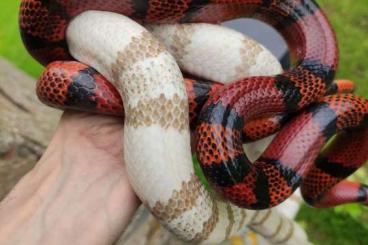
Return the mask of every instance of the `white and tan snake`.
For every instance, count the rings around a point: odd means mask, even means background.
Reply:
[[[220,242],[231,235],[242,231],[247,225],[276,244],[308,244],[305,234],[297,224],[281,215],[273,209],[262,211],[254,211],[242,209],[216,199],[205,189],[194,172],[190,146],[190,135],[188,117],[188,103],[181,72],[176,59],[183,70],[202,77],[223,82],[229,82],[247,76],[276,74],[282,71],[275,58],[261,46],[238,33],[218,26],[204,25],[186,25],[148,26],[154,31],[154,35],[163,40],[163,45],[144,28],[128,18],[118,14],[106,12],[90,11],[81,14],[71,21],[67,30],[67,41],[70,52],[75,59],[92,66],[116,86],[121,94],[125,108],[124,143],[124,159],[130,178],[131,184],[139,197],[161,223],[180,238],[189,241],[211,244]],[[206,34],[222,30],[223,35],[218,35],[218,40],[208,42]],[[202,49],[193,48],[202,41],[209,45],[219,46],[208,48],[202,45]],[[217,55],[221,55],[222,64],[216,66],[216,62],[210,62],[221,58]]]

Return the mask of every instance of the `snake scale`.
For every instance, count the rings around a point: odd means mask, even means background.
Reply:
[[[253,209],[262,209],[274,206],[288,197],[303,180],[302,191],[308,202],[317,206],[327,206],[349,201],[367,202],[367,187],[347,182],[339,182],[363,163],[368,156],[361,153],[367,142],[367,128],[361,128],[357,131],[347,130],[338,137],[337,142],[347,143],[348,147],[337,146],[317,158],[321,146],[338,130],[363,125],[367,120],[368,103],[365,99],[349,94],[341,94],[324,97],[330,88],[337,67],[338,53],[335,36],[325,15],[313,1],[263,1],[251,0],[225,1],[187,0],[170,1],[118,0],[98,1],[59,1],[23,0],[21,6],[20,26],[23,39],[28,50],[40,63],[45,64],[59,60],[77,60],[93,67],[115,86],[120,93],[125,108],[124,142],[124,157],[133,187],[144,203],[164,225],[184,240],[210,243],[219,242],[248,224],[275,243],[296,244],[308,243],[301,229],[271,209],[264,211],[246,211],[235,206],[215,199],[201,184],[193,171],[190,146],[188,101],[181,72],[174,59],[160,42],[142,27],[123,15],[143,24],[154,24],[184,22],[201,22],[216,23],[235,18],[251,16],[271,24],[281,33],[287,42],[297,63],[296,67],[280,75],[272,74],[259,74],[248,78],[232,76],[224,80],[211,69],[208,75],[200,67],[201,59],[187,68],[187,62],[177,59],[182,69],[196,76],[231,84],[221,86],[210,96],[199,115],[197,153],[204,173],[214,188],[236,205]],[[254,120],[270,120],[269,115],[300,110],[317,101],[321,103],[306,110],[286,125],[256,164],[250,165],[242,150],[242,133],[247,122]],[[341,191],[348,188],[350,194],[340,195]],[[88,10],[108,11],[113,13]]]

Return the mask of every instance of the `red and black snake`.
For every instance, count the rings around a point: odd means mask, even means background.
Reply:
[[[197,127],[198,139],[197,154],[204,173],[214,188],[238,206],[254,209],[262,209],[274,206],[286,199],[302,182],[302,191],[305,198],[310,204],[317,206],[327,206],[350,202],[360,202],[367,203],[367,187],[346,182],[337,183],[363,164],[368,157],[365,150],[368,138],[366,128],[368,108],[368,102],[364,99],[350,94],[329,96],[325,97],[332,83],[338,62],[338,50],[334,33],[327,19],[316,3],[311,0],[300,1],[244,0],[203,0],[147,1],[141,0],[105,1],[69,1],[23,0],[21,6],[20,27],[23,40],[31,54],[44,65],[57,60],[72,60],[67,48],[65,37],[66,27],[72,18],[87,10],[102,10],[123,14],[143,23],[204,22],[219,22],[241,17],[252,17],[264,21],[277,29],[285,39],[288,44],[296,64],[295,68],[275,77],[253,77],[244,79],[222,87],[213,92],[200,113]],[[286,125],[257,162],[252,165],[244,154],[242,148],[244,126],[255,120],[274,114],[292,113],[305,109],[301,114]],[[317,158],[322,147],[337,131],[343,131],[337,140],[336,147]],[[77,95],[66,103],[73,103],[90,94],[79,94],[79,87],[69,86]],[[96,105],[105,111],[122,110],[121,104],[115,108],[107,102]],[[91,75],[102,80],[93,70],[79,73],[81,81]],[[94,104],[89,100],[83,100],[87,108]],[[50,92],[45,88],[39,87],[39,93]],[[361,126],[357,131],[347,129]],[[117,98],[111,99],[118,104]],[[339,142],[344,142],[344,146],[340,146]],[[316,101],[321,103],[312,106]]]
[[[87,111],[95,113],[116,116],[124,116],[124,107],[121,97],[115,87],[94,69],[81,63],[72,61],[68,62],[62,62],[56,61],[48,65],[38,81],[37,88],[37,94],[39,99],[44,103],[55,108]],[[196,128],[198,116],[203,106],[211,95],[224,86],[223,84],[193,77],[188,75],[189,78],[184,79],[189,101],[189,111],[190,125],[192,132]],[[261,139],[274,133],[281,129],[282,125],[286,123],[291,115],[283,114],[278,115],[266,116],[253,120],[244,126],[243,131],[243,143]],[[326,94],[347,93],[354,91],[354,83],[348,80],[336,80],[330,87]]]

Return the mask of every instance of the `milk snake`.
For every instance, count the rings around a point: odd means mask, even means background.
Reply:
[[[38,80],[37,89],[37,96],[43,103],[56,108],[86,111],[100,114],[124,117],[124,107],[121,97],[115,87],[93,68],[78,62],[73,61],[65,62],[57,61],[49,64]],[[194,77],[189,75],[184,81],[189,101],[189,118],[191,131],[195,131],[198,116],[204,104],[216,91],[224,86],[222,83]],[[283,124],[285,124],[290,116],[286,114],[262,117],[251,121],[243,127],[243,143],[251,142],[268,136],[280,130]],[[336,80],[326,94],[347,93],[354,91],[354,83],[348,80]]]
[[[337,65],[337,49],[334,34],[325,16],[313,1],[111,1],[55,1],[23,0],[21,7],[20,27],[23,39],[30,53],[43,64],[58,60],[73,60],[68,49],[74,58],[94,67],[119,88],[125,105],[132,106],[126,114],[125,133],[125,151],[125,160],[135,189],[145,203],[164,224],[182,238],[194,241],[216,241],[225,237],[218,231],[229,223],[228,218],[236,213],[245,212],[230,205],[215,201],[201,186],[186,163],[188,159],[188,130],[182,122],[187,117],[185,93],[178,75],[162,74],[166,78],[179,81],[170,85],[164,84],[159,88],[168,89],[159,94],[151,92],[151,100],[143,101],[132,87],[131,74],[124,75],[129,68],[139,73],[143,69],[133,66],[144,58],[159,57],[160,68],[176,72],[177,68],[161,46],[142,29],[135,27],[138,31],[125,33],[133,42],[123,41],[118,48],[114,42],[123,38],[124,34],[116,34],[109,24],[116,21],[115,26],[125,27],[129,20],[113,14],[90,12],[77,15],[87,10],[103,10],[123,14],[143,23],[200,22],[219,22],[238,17],[251,16],[267,22],[279,30],[289,44],[298,65],[293,69],[281,75],[269,77],[254,77],[243,79],[221,88],[207,101],[199,116],[198,133],[198,156],[205,174],[216,189],[233,202],[243,207],[258,209],[274,206],[289,196],[302,178],[309,178],[302,174],[311,172],[319,177],[324,174],[330,188],[364,161],[366,157],[361,154],[350,154],[355,143],[363,148],[366,143],[366,130],[347,132],[340,136],[343,141],[351,141],[349,147],[345,147],[337,154],[328,153],[318,159],[316,165],[312,165],[326,139],[336,130],[359,125],[366,120],[367,104],[364,99],[351,95],[337,95],[323,98],[331,84]],[[292,112],[306,107],[317,101],[323,102],[308,109],[284,127],[263,157],[253,166],[249,165],[241,149],[244,122],[277,113]],[[142,171],[151,161],[159,163],[162,168],[183,176],[184,180],[175,180],[175,173],[164,182],[173,183],[173,188],[194,190],[195,196],[193,203],[178,214],[169,214],[167,208],[157,195],[166,196],[166,200],[175,207],[170,196],[182,198],[182,192],[159,193],[153,197],[143,188]],[[150,117],[148,122],[139,122],[140,114],[148,113],[141,108],[141,101],[146,110],[151,105],[161,106],[166,105],[174,107],[178,115],[163,118]],[[310,188],[303,186],[303,190],[310,203],[332,203],[319,195],[327,190],[320,190],[321,183],[311,183]],[[340,185],[348,186],[361,195],[354,195],[353,200],[366,201],[365,188],[348,185],[344,182],[333,188],[335,193],[340,191]],[[326,163],[331,162],[345,170],[350,167],[349,171],[335,171],[339,176],[333,174],[334,168],[325,167]],[[163,163],[177,158],[183,164],[175,169]],[[130,58],[121,47],[128,47],[138,54],[139,58]],[[294,153],[305,143],[303,139],[308,139],[311,147],[298,154]],[[165,142],[171,153],[155,146],[155,142]],[[292,233],[284,239],[271,237],[279,242],[288,242],[289,238],[298,238]],[[262,223],[274,214],[270,209],[262,219]],[[100,54],[104,46],[109,46],[108,54]],[[344,167],[346,160],[353,160],[352,166]],[[101,28],[99,34],[88,25]],[[147,53],[138,52],[138,48],[146,48]],[[151,156],[155,151],[160,154],[157,158]],[[164,189],[161,183],[156,190]],[[281,221],[278,229],[284,229]],[[200,226],[201,233],[194,231]],[[96,44],[91,44],[91,40],[97,40]],[[139,75],[146,76],[147,70]],[[226,235],[232,234],[232,227]],[[123,80],[127,85],[118,84]],[[319,179],[311,176],[314,181]],[[294,137],[298,142],[292,142]]]

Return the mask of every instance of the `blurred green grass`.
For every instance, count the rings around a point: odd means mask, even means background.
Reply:
[[[337,77],[349,79],[355,81],[357,85],[357,93],[364,96],[368,97],[368,70],[366,66],[368,62],[368,0],[358,0],[354,1],[348,0],[321,0],[318,1],[329,17],[336,31],[340,47],[340,66]],[[354,245],[355,244],[368,244],[368,211],[366,208],[356,205],[349,205],[338,208],[323,210],[318,210],[303,206],[297,218],[297,219],[304,227],[315,244],[327,245],[344,244]],[[0,1],[0,55],[6,58],[32,76],[36,77],[42,72],[42,67],[30,57],[22,44],[18,29],[18,7],[21,0],[13,0],[11,1]],[[355,176],[359,179],[363,180],[367,177],[366,171],[362,170]]]
[[[364,96],[368,96],[368,71],[367,67],[368,63],[368,0],[358,0],[354,1],[348,0],[320,0],[319,2],[321,6],[326,12],[336,32],[339,43],[340,51],[340,65],[337,77],[340,78],[347,78],[356,82],[357,86],[357,93]]]

